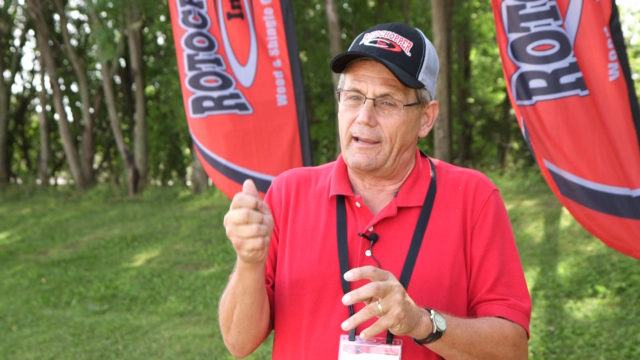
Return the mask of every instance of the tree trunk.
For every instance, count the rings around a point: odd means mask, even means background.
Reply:
[[[498,161],[501,166],[501,170],[504,171],[507,166],[507,162],[509,145],[511,141],[511,132],[512,124],[514,121],[510,113],[511,105],[508,93],[505,88],[505,97],[502,104],[502,120],[500,134],[500,141],[498,145]]]
[[[146,118],[146,105],[145,86],[143,69],[142,48],[142,19],[138,8],[135,2],[129,2],[128,34],[128,38],[131,67],[130,65],[131,76],[135,84],[135,116],[134,139],[134,155],[135,165],[139,173],[138,184],[135,185],[138,191],[142,190],[146,184],[148,175],[148,134]]]
[[[29,152],[31,144],[27,132],[27,119],[29,116],[29,106],[33,99],[32,90],[30,88],[24,90],[22,94],[17,98],[15,109],[11,116],[14,122],[13,134],[12,135],[15,141],[17,149],[26,168],[28,176],[26,180],[33,181],[32,176],[35,172],[33,168],[33,162],[30,156]]]
[[[8,153],[8,136],[9,114],[10,92],[5,83],[4,84],[3,70],[2,66],[0,66],[0,186],[8,184],[9,180],[9,175],[10,163]],[[0,65],[2,61],[0,59]]]
[[[385,3],[388,3],[388,0],[378,0],[376,4],[377,10],[376,8],[375,21],[374,21],[376,24],[381,23],[381,20],[384,10]]]
[[[332,58],[342,51],[341,36],[341,29],[335,0],[325,0],[325,9],[328,23],[330,58]],[[336,89],[338,84],[339,74],[332,73],[333,84],[333,88]],[[336,155],[340,150],[340,141],[339,137],[336,137],[335,150],[336,148]],[[335,112],[337,114],[338,107],[336,102],[334,102]],[[336,115],[336,130],[338,127]]]
[[[90,100],[90,87],[83,59],[79,57],[72,46],[70,36],[67,27],[67,21],[65,9],[61,0],[55,0],[56,9],[60,19],[60,26],[64,43],[63,50],[71,62],[78,85],[81,102],[81,107],[83,129],[81,141],[81,167],[83,175],[89,186],[94,182],[93,164],[94,156],[94,120],[90,112],[91,103]]]
[[[190,178],[192,186],[192,191],[194,194],[198,194],[205,190],[208,186],[208,177],[201,163],[195,149],[191,152],[193,153],[193,157],[191,169],[192,170]]]
[[[38,114],[39,122],[40,145],[40,149],[38,161],[38,177],[41,186],[45,187],[49,185],[49,172],[48,168],[51,151],[50,147],[48,126],[46,113],[47,95],[45,85],[44,87],[45,81],[44,67],[42,63],[42,59],[40,59],[41,68],[40,73],[41,84],[42,84],[39,97],[40,103],[40,110]]]
[[[440,109],[439,115],[434,128],[434,156],[439,159],[449,162],[451,161],[451,130],[450,109],[451,101],[450,58],[450,34],[451,12],[452,5],[449,0],[431,0],[432,13],[433,35],[434,45],[438,54],[440,67],[437,83],[437,98],[439,99]]]
[[[69,168],[78,190],[82,191],[86,189],[88,185],[83,175],[81,167],[78,153],[70,128],[63,101],[63,96],[62,91],[58,82],[58,74],[55,62],[49,44],[49,31],[42,12],[41,0],[28,0],[28,10],[35,24],[38,48],[44,61],[50,84],[53,94],[53,103],[58,119],[58,124],[64,151]]]
[[[336,0],[325,0],[325,7],[328,24],[329,38],[329,42],[330,58],[332,58],[342,51],[341,38],[341,30],[339,20],[339,18],[336,7]],[[334,87],[336,89],[339,75],[332,72],[333,78],[333,83]]]
[[[458,151],[457,160],[458,164],[465,166],[471,166],[472,162],[472,154],[471,150],[473,137],[472,138],[473,122],[468,120],[471,116],[467,100],[471,94],[471,62],[470,57],[471,43],[468,30],[468,24],[466,21],[463,26],[465,27],[458,36],[456,50],[457,56],[460,66],[462,77],[461,81],[456,85],[458,120],[460,127],[458,135]]]
[[[25,41],[27,29],[24,28],[15,49],[19,50],[13,52],[10,59],[10,64],[5,64],[5,54],[0,52],[0,186],[8,183],[10,175],[11,163],[9,155],[8,136],[10,116],[10,110],[11,88],[15,80],[15,77],[19,67],[22,56],[22,45]],[[7,37],[13,40],[14,28],[14,24],[0,27],[0,36]],[[9,71],[9,76],[6,82],[4,77],[5,71]],[[3,7],[2,11],[8,10]],[[11,7],[8,3],[6,6]]]
[[[118,117],[117,108],[112,81],[112,74],[108,63],[103,60],[101,64],[102,81],[105,99],[111,127],[118,151],[123,161],[128,192],[129,197],[135,195],[138,191],[137,187],[139,175],[131,152],[125,141],[122,129],[120,118]]]
[[[118,113],[115,90],[113,83],[113,76],[118,59],[114,60],[114,68],[112,69],[105,55],[98,44],[97,54],[100,60],[100,69],[102,77],[102,88],[110,124],[118,152],[123,162],[125,174],[125,180],[127,184],[128,195],[133,196],[138,193],[139,175],[132,152],[126,142],[122,129],[122,123]],[[95,11],[91,11],[89,15],[91,19],[92,27],[96,32],[100,27],[100,21]]]
[[[410,22],[409,9],[408,5],[406,0],[401,0],[401,5],[404,22],[408,24]]]

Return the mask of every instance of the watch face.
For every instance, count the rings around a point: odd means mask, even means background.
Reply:
[[[435,313],[434,316],[434,321],[438,330],[442,331],[446,330],[446,321],[442,315],[438,313]]]

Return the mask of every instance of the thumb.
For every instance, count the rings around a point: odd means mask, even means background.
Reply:
[[[243,184],[242,191],[244,193],[252,195],[259,196],[259,193],[256,186],[252,180],[250,179],[246,179]]]

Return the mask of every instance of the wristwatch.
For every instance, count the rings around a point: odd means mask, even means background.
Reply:
[[[438,312],[434,310],[429,308],[424,308],[430,313],[430,317],[432,324],[433,332],[426,337],[422,339],[412,339],[418,344],[423,345],[431,343],[439,339],[443,335],[446,330],[447,325],[444,317]]]

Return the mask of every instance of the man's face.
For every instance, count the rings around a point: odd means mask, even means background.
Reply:
[[[339,131],[342,155],[350,171],[385,179],[392,179],[406,175],[409,167],[413,164],[418,138],[426,136],[432,127],[434,118],[430,119],[429,106],[420,105],[402,108],[396,113],[383,115],[374,106],[373,101],[368,100],[359,108],[349,108],[340,102],[338,111]],[[415,90],[404,86],[384,65],[372,60],[361,60],[353,63],[345,70],[342,89],[356,91],[369,98],[392,97],[405,104],[417,102]]]

